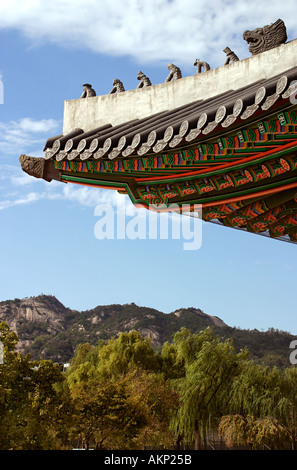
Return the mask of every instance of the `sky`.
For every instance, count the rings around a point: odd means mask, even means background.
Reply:
[[[207,223],[202,223],[202,243],[198,250],[184,250],[184,239],[121,238],[97,239],[98,204],[111,204],[116,213],[127,207],[127,223],[139,214],[131,205],[127,197],[112,191],[39,180],[22,172],[19,161],[20,154],[42,157],[46,138],[62,133],[64,101],[81,97],[83,82],[91,83],[99,96],[111,91],[113,78],[120,78],[127,90],[137,88],[137,71],[142,70],[154,84],[163,83],[168,74],[167,63],[174,63],[180,67],[184,76],[196,74],[194,63],[196,58],[207,61],[212,68],[222,66],[225,60],[224,48],[228,46],[242,59],[250,56],[247,44],[242,38],[243,31],[270,24],[280,18],[286,23],[289,40],[297,38],[296,0],[289,0],[284,4],[275,1],[191,0],[124,0],[117,2],[98,0],[0,0],[0,101],[2,84],[3,96],[0,111],[0,301],[47,294],[56,296],[67,308],[86,310],[101,305],[134,303],[169,313],[181,308],[194,307],[221,318],[226,324],[244,329],[266,330],[272,328],[287,331],[297,335],[296,302],[297,247],[291,244]]]

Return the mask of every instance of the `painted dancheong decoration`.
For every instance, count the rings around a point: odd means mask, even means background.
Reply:
[[[143,117],[135,116],[112,125],[107,118],[104,124],[90,128],[77,127],[48,139],[44,148],[44,157],[37,158],[21,155],[20,162],[24,171],[34,177],[116,190],[129,196],[135,205],[161,211],[171,210],[172,203],[181,210],[185,203],[194,211],[198,204],[202,206],[202,219],[206,221],[297,244],[297,63],[290,63],[287,69],[283,66],[280,74],[276,63],[274,74],[255,75],[253,80],[208,97],[189,101],[180,106],[148,114]],[[265,55],[278,46],[285,52],[287,47],[297,47],[286,43],[287,37],[285,25],[282,20],[277,20],[274,24],[244,32],[243,38],[248,44],[251,55],[247,60],[265,60]],[[216,80],[220,68],[214,72],[205,60],[196,59],[193,64],[196,68],[196,73],[193,77],[199,89],[199,80]],[[234,66],[239,71],[242,62],[230,47],[225,47],[226,58],[222,68],[223,73],[232,75]],[[170,63],[168,67],[169,73],[161,87],[175,87],[184,81],[180,67]],[[139,71],[137,77],[139,83],[134,92],[136,101],[139,93],[148,93],[155,87],[144,73]],[[127,93],[121,81],[115,79],[110,94],[121,94],[110,98],[113,102],[121,97],[121,105]],[[82,99],[88,105],[98,97],[90,84],[84,84]]]

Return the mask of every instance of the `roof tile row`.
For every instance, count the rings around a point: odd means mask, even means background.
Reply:
[[[236,91],[232,90],[210,99],[197,101],[191,103],[169,111],[160,112],[145,118],[133,120],[119,125],[113,126],[109,123],[86,132],[82,129],[76,129],[65,135],[61,134],[48,139],[44,148],[44,155],[45,159],[67,160],[108,159],[124,158],[133,155],[141,156],[150,153],[160,153],[167,148],[172,149],[179,146],[183,143],[188,143],[211,134],[221,128],[225,129],[233,125],[236,121],[249,119],[259,110],[266,112],[279,100],[288,100],[292,95],[297,93],[297,66],[284,74],[265,80],[261,80]]]

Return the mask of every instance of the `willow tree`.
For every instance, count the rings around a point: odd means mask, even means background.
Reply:
[[[297,445],[297,397],[296,393],[297,385],[297,368],[293,366],[285,369],[283,378],[281,392],[282,390],[282,399],[280,405],[280,409],[281,417],[282,421],[288,430],[292,449],[296,451]]]
[[[288,429],[278,420],[270,416],[260,418],[256,418],[253,416],[244,416],[235,414],[237,415],[229,415],[222,417],[218,427],[219,435],[225,442],[228,447],[243,446],[252,449],[281,449],[288,448],[288,444],[290,440]]]
[[[92,345],[88,343],[83,343],[78,345],[76,352],[70,363],[70,367],[67,371],[67,382],[69,387],[71,388],[82,382],[84,382],[95,379],[98,362],[98,347]]]
[[[207,329],[198,335],[184,335],[177,346],[180,353],[180,360],[183,352],[185,360],[185,377],[176,381],[176,386],[180,393],[180,404],[172,422],[172,427],[177,435],[182,436],[185,441],[190,442],[195,441],[195,449],[199,449],[201,445],[201,438],[205,439],[217,424],[219,418],[224,415],[229,408],[229,395],[233,380],[241,370],[239,366],[246,357],[246,352],[236,353],[231,340],[222,341],[218,338],[214,338],[211,330]]]
[[[263,366],[246,360],[242,365],[240,372],[232,383],[229,405],[229,411],[232,413],[241,414],[244,416],[250,415],[259,418],[270,415],[278,419],[281,411],[280,402],[282,395],[281,391],[282,383],[282,371],[276,367],[271,368],[267,366]]]
[[[256,364],[251,361],[246,361],[241,368],[241,372],[232,382],[229,405],[229,414],[222,417],[219,426],[220,435],[225,439],[228,445],[244,445],[250,448],[287,448],[293,438],[289,428],[291,412],[295,409],[296,403],[295,393],[293,385],[297,383],[295,374],[287,374],[287,381],[285,381],[282,371],[276,367],[269,367]]]
[[[128,333],[121,333],[118,338],[112,338],[106,343],[99,344],[98,353],[98,360],[97,369],[98,377],[103,378],[108,378],[115,377],[119,375],[124,375],[136,367],[149,371],[156,372],[160,370],[161,366],[160,356],[156,352],[153,347],[149,338],[145,338],[138,331],[132,331]]]

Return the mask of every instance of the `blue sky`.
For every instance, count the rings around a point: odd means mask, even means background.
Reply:
[[[103,201],[115,203],[120,196],[112,192],[38,180],[23,173],[18,160],[21,153],[40,157],[46,139],[62,131],[64,100],[77,98],[81,95],[83,83],[88,82],[93,85],[98,95],[109,93],[113,78],[119,77],[127,90],[137,87],[137,73],[140,69],[149,76],[153,84],[164,82],[168,73],[167,64],[172,61],[181,67],[184,76],[195,74],[193,63],[196,58],[208,61],[212,68],[222,65],[225,59],[223,50],[227,45],[243,59],[250,56],[247,45],[242,39],[242,31],[269,24],[281,17],[286,23],[290,40],[297,38],[297,28],[294,24],[297,10],[296,2],[290,1],[284,6],[277,2],[250,2],[180,0],[169,2],[161,0],[124,1],[115,5],[110,2],[56,0],[50,1],[22,0],[6,2],[0,0],[0,75],[4,88],[4,104],[0,104],[0,300],[47,294],[55,295],[65,306],[79,310],[89,309],[99,305],[130,303],[152,307],[167,313],[182,307],[196,307],[211,315],[217,315],[230,326],[263,330],[271,327],[297,334],[295,292],[297,248],[293,245],[210,224],[202,224],[202,247],[196,251],[183,250],[183,240],[129,240],[98,240],[93,233],[98,218],[94,215],[95,207]]]

